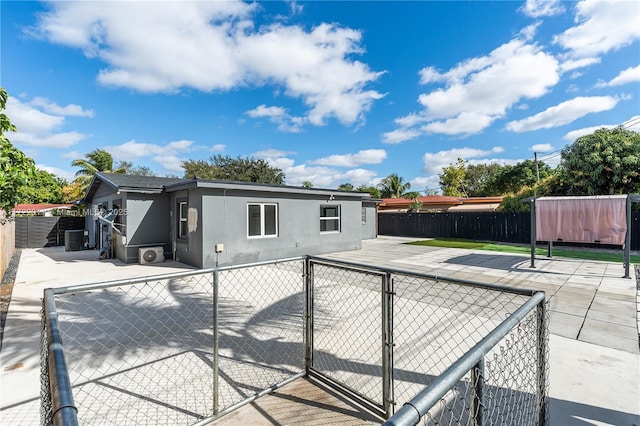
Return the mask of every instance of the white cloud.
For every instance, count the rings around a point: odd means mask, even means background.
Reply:
[[[515,132],[524,132],[561,126],[570,123],[579,118],[591,113],[606,111],[615,107],[619,100],[611,96],[602,96],[598,97],[578,97],[548,108],[544,111],[524,119],[510,122],[505,126],[507,130]]]
[[[215,152],[221,152],[225,150],[226,149],[226,145],[222,144],[215,144],[209,148],[210,151]]]
[[[478,133],[493,123],[494,118],[489,115],[475,112],[464,112],[452,118],[442,121],[433,121],[421,128],[426,133],[437,133],[441,134],[466,136]]]
[[[103,148],[111,154],[115,160],[134,161],[142,158],[149,157],[163,167],[165,171],[172,172],[183,172],[182,162],[187,160],[179,155],[195,150],[193,141],[187,140],[183,140],[173,141],[163,145],[148,143],[140,143],[132,140],[122,144],[113,146],[107,146]]]
[[[373,102],[385,95],[366,87],[378,79],[382,73],[373,71],[365,64],[352,58],[362,53],[361,32],[333,24],[321,24],[307,31],[299,26],[277,23],[256,28],[253,21],[260,9],[259,4],[236,1],[214,2],[52,2],[50,11],[41,15],[37,27],[30,32],[52,42],[80,49],[89,57],[95,57],[106,64],[97,77],[101,84],[147,92],[174,92],[186,88],[209,92],[273,85],[286,96],[300,100],[306,110],[301,116],[305,124],[322,125],[330,118],[347,125],[363,121]],[[298,131],[301,123],[295,124],[286,121],[275,121],[281,131]],[[291,3],[292,11],[300,10],[296,4]],[[267,118],[287,117],[270,114]]]
[[[354,167],[366,164],[380,164],[387,156],[387,151],[380,149],[371,149],[367,150],[362,150],[354,154],[332,155],[311,161],[310,163],[320,165],[338,167]]]
[[[576,4],[575,26],[554,37],[553,42],[561,46],[570,52],[570,56],[574,58],[591,58],[629,45],[640,38],[640,26],[637,21],[640,14],[640,5],[637,1],[583,0]]]
[[[266,160],[273,166],[282,169],[286,176],[286,183],[289,185],[300,186],[305,181],[310,181],[315,187],[322,188],[337,188],[340,184],[349,182],[355,186],[364,185],[369,185],[377,183],[380,179],[376,177],[376,172],[368,169],[356,168],[342,171],[332,167],[328,167],[324,165],[315,166],[311,166],[307,164],[295,164],[295,160],[285,156],[294,154],[296,153],[271,149],[252,153],[252,156]],[[368,157],[365,153],[361,158]]]
[[[55,115],[44,112],[37,108],[29,102],[24,103],[14,97],[8,99],[6,107],[6,114],[10,117],[12,122],[17,127],[17,132],[8,132],[7,136],[13,143],[18,144],[35,147],[44,147],[65,149],[89,137],[89,135],[74,131],[65,132],[60,130],[65,126],[65,117],[62,115]]]
[[[424,176],[416,177],[408,182],[411,184],[411,190],[421,192],[428,189],[432,191],[434,190],[439,193],[441,192],[439,180],[439,175],[429,175],[431,176],[422,177]]]
[[[45,112],[51,114],[61,116],[78,116],[91,118],[95,115],[92,109],[84,110],[81,105],[71,104],[64,106],[60,106],[53,102],[45,98],[40,97],[36,97],[29,103],[34,106],[39,107]]]
[[[529,150],[533,152],[543,153],[546,152],[550,152],[554,151],[554,147],[550,144],[546,143],[547,144],[536,144],[530,147]]]
[[[36,164],[37,169],[46,171],[66,180],[66,181],[70,182],[74,180],[75,176],[73,172],[44,164]]]
[[[605,87],[618,86],[636,82],[640,82],[640,65],[634,67],[630,67],[622,71],[614,78],[611,81],[607,82],[600,81],[595,87]]]
[[[542,51],[539,46],[528,43],[521,38],[516,38],[496,48],[486,56],[467,59],[449,70],[442,73],[431,67],[427,67],[420,71],[421,83],[443,83],[445,86],[419,96],[419,102],[425,109],[394,120],[399,128],[383,135],[383,142],[396,143],[415,138],[422,134],[435,133],[466,136],[479,133],[488,127],[496,120],[505,116],[508,110],[526,99],[534,99],[545,95],[559,80],[558,62],[553,56]]]
[[[578,138],[582,136],[590,134],[601,128],[607,128],[609,129],[617,127],[621,125],[626,129],[636,131],[640,131],[640,114],[632,117],[628,120],[623,123],[613,124],[605,124],[578,129],[569,132],[562,138],[570,143],[572,143]]]
[[[525,4],[519,9],[524,15],[534,18],[545,17],[558,15],[564,13],[565,9],[562,3],[558,0],[527,0]]]
[[[455,148],[449,150],[445,150],[434,153],[425,153],[423,157],[424,167],[424,171],[430,174],[435,174],[441,172],[443,167],[446,167],[457,162],[458,158],[470,161],[474,159],[487,157],[493,154],[505,152],[502,147],[494,147],[489,150],[485,150],[467,147]],[[490,162],[494,160],[484,160],[483,162]]]
[[[185,160],[175,155],[159,155],[152,158],[155,162],[159,163],[166,171],[173,172],[184,172],[184,168],[182,166],[182,162]]]
[[[392,131],[384,133],[382,140],[384,143],[395,144],[414,139],[418,137],[422,134],[419,130],[405,129],[397,129]]]
[[[272,123],[277,124],[278,130],[291,133],[298,133],[302,131],[302,127],[307,120],[303,117],[294,117],[288,114],[287,110],[281,107],[274,106],[268,107],[263,104],[255,108],[246,112],[246,114],[252,118],[268,118]]]
[[[570,59],[566,60],[560,64],[560,72],[563,74],[569,71],[572,71],[581,68],[587,67],[601,62],[601,59],[596,57],[588,57],[590,58]]]

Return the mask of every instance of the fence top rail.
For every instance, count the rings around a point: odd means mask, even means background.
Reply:
[[[305,260],[307,256],[300,256],[290,258],[257,262],[213,268],[199,269],[193,269],[181,272],[153,275],[141,277],[107,281],[54,288],[46,288],[45,292],[50,291],[52,295],[57,295],[106,289],[107,288],[146,283],[161,280],[181,278],[197,275],[210,274],[218,272],[261,266],[278,264],[297,261]]]
[[[510,287],[493,284],[476,282],[468,280],[439,276],[434,274],[412,272],[400,269],[384,267],[334,259],[316,256],[307,256],[310,260],[316,263],[321,263],[327,265],[336,265],[352,267],[368,271],[374,271],[380,273],[387,273],[414,277],[433,280],[443,282],[449,282],[461,285],[515,294],[527,296],[533,296],[538,291],[527,289]]]
[[[421,391],[383,424],[387,426],[397,426],[414,425],[452,388],[496,345],[528,314],[540,304],[544,304],[545,298],[545,292],[537,292],[472,348],[448,368],[431,383]]]

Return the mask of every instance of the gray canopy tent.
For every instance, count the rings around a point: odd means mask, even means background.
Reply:
[[[531,267],[535,269],[535,250],[537,241],[548,241],[548,257],[552,255],[553,242],[593,243],[597,244],[620,245],[624,250],[624,263],[625,273],[624,278],[630,278],[631,213],[631,203],[640,201],[640,195],[621,195],[546,197],[530,199],[531,205]]]

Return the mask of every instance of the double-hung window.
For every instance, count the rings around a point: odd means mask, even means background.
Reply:
[[[340,205],[320,205],[320,232],[340,232]]]
[[[188,230],[188,205],[186,201],[178,201],[178,238],[187,238]]]
[[[247,233],[248,237],[256,238],[263,237],[276,237],[278,233],[278,219],[277,204],[273,203],[251,203],[247,205]]]

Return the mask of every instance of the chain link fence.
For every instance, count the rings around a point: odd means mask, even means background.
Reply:
[[[76,410],[80,424],[192,424],[216,418],[287,382],[308,374],[366,403],[382,417],[388,417],[451,371],[452,367],[509,322],[509,328],[473,363],[421,414],[424,424],[483,424],[533,424],[546,409],[546,325],[543,308],[523,310],[523,306],[532,304],[532,292],[513,290],[314,258],[222,268],[54,290],[53,303],[45,303],[42,340],[42,424],[50,424],[57,411],[55,383],[49,381],[61,373],[48,367],[52,346],[47,338],[50,326],[59,327],[73,400],[66,404]]]

